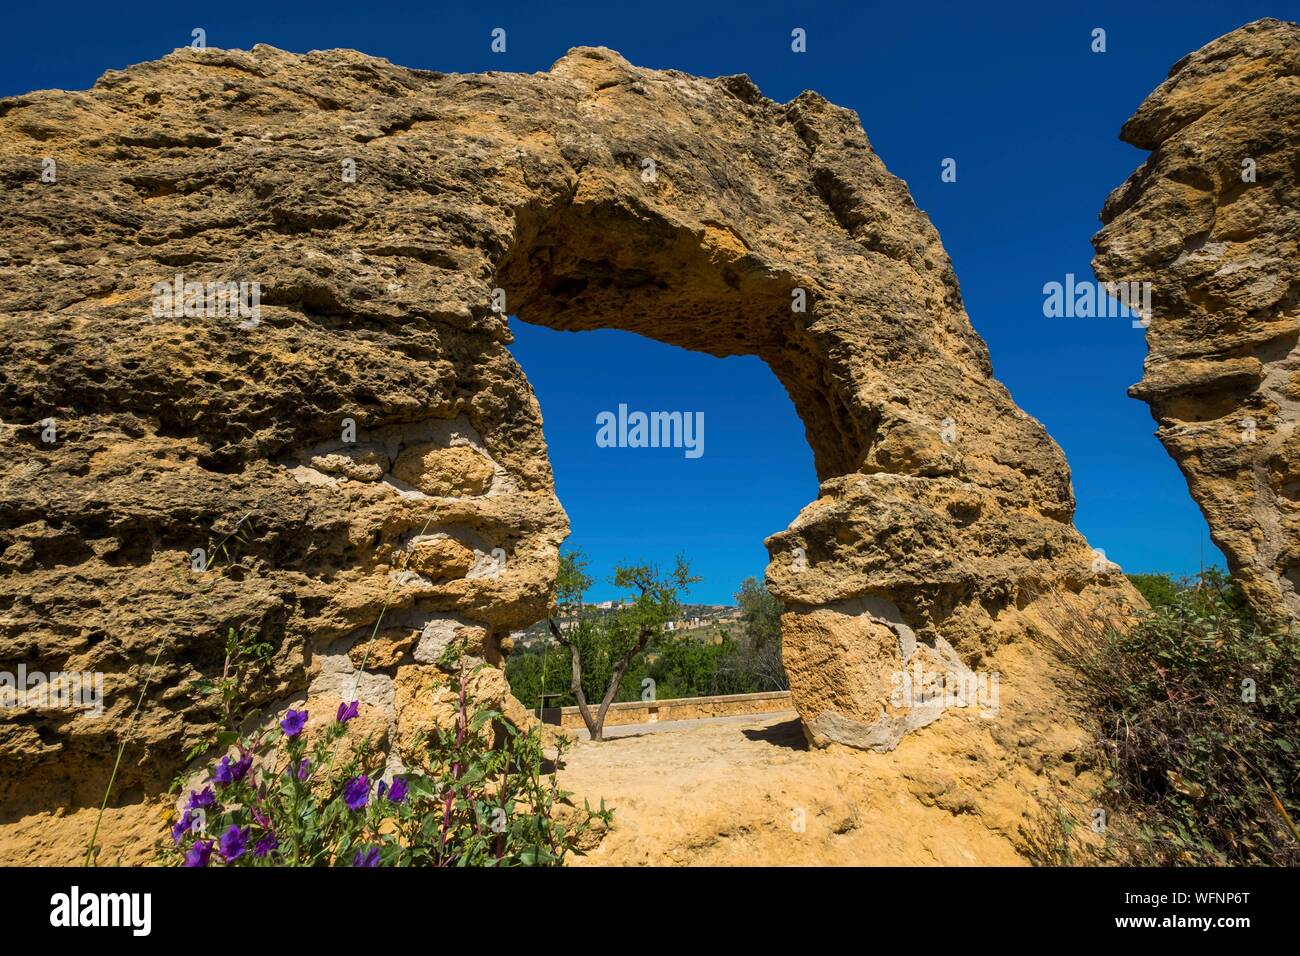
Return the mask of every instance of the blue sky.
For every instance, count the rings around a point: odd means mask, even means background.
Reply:
[[[1177,59],[1224,33],[1261,16],[1300,18],[1296,2],[916,3],[502,3],[262,2],[256,3],[17,4],[9,6],[0,47],[0,95],[42,88],[88,88],[103,71],[159,57],[203,27],[209,46],[247,48],[260,41],[293,51],[349,46],[408,66],[447,71],[543,71],[572,45],[609,45],[638,65],[709,75],[748,73],[766,95],[783,103],[808,88],[858,112],[875,150],[933,220],[955,265],[972,322],[988,343],[997,375],[1064,448],[1073,472],[1079,529],[1128,571],[1194,572],[1202,559],[1221,563],[1179,473],[1154,436],[1147,408],[1124,394],[1141,373],[1144,338],[1126,319],[1049,319],[1042,317],[1043,283],[1090,275],[1090,241],[1103,200],[1146,156],[1116,139],[1119,127]],[[726,602],[743,576],[763,574],[763,537],[784,527],[817,493],[812,461],[791,403],[769,370],[755,358],[717,360],[613,331],[570,335],[516,323],[514,352],[535,385],[544,414],[558,491],[574,525],[570,543],[584,547],[601,576],[622,558],[668,562],[680,549],[705,579],[693,592],[696,600]],[[621,402],[634,409],[704,411],[705,455],[689,461],[678,449],[597,449],[595,415]],[[490,52],[490,32],[499,25],[507,30],[507,53]],[[790,31],[807,30],[807,53],[790,52]],[[941,162],[957,159],[957,183],[940,182]],[[1094,27],[1107,30],[1107,52],[1089,50]]]

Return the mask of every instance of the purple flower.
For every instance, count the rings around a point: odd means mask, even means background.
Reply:
[[[408,786],[407,782],[404,778],[396,777],[393,781],[391,786],[388,791],[388,800],[396,805],[402,803],[406,800],[408,793]]]
[[[188,801],[185,810],[203,809],[213,806],[215,799],[213,789],[209,786],[200,791],[191,791]]]
[[[306,781],[310,775],[311,769],[310,761],[306,758],[303,758],[298,767],[296,775],[298,780],[302,781]]]
[[[193,817],[191,811],[187,809],[182,816],[171,828],[171,835],[174,843],[179,844],[183,836],[191,827],[193,823]]]
[[[232,764],[229,757],[223,757],[214,774],[214,779],[218,785],[225,786],[243,779],[247,774],[252,765],[253,755],[249,752],[242,755],[237,761]]]
[[[358,716],[359,712],[359,701],[354,700],[350,703],[340,703],[337,713],[337,723],[344,723]]]
[[[195,842],[185,856],[184,866],[192,868],[207,866],[213,849],[213,841],[207,840],[200,840]]]
[[[269,829],[270,825],[270,819],[259,807],[251,807],[250,812],[255,822],[265,829]]]
[[[354,856],[354,867],[369,868],[373,868],[379,866],[380,856],[380,850],[376,847],[370,847],[364,850],[358,849]]]
[[[344,792],[345,804],[353,811],[359,810],[366,806],[369,797],[370,783],[368,776],[362,775],[352,779],[345,785]]]
[[[219,851],[223,859],[228,862],[232,861],[242,856],[245,851],[248,833],[246,828],[242,828],[232,824],[220,838]]]
[[[306,725],[308,714],[307,710],[296,711],[290,708],[279,723],[286,737],[293,738],[299,735]]]
[[[269,832],[261,837],[256,844],[254,850],[255,855],[260,858],[264,858],[279,848],[278,840],[273,832]]]

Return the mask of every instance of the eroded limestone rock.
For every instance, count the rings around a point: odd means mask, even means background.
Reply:
[[[1152,305],[1144,376],[1129,392],[1150,405],[1159,438],[1179,466],[1233,572],[1260,617],[1300,619],[1300,444],[1295,431],[1300,402],[1300,43],[1298,24],[1267,19],[1246,25],[1182,59],[1121,130],[1121,139],[1152,152],[1144,164],[1108,198],[1100,218],[1106,225],[1094,238],[1094,270],[1104,282],[1150,282]]]
[[[393,465],[393,476],[431,496],[470,496],[483,494],[489,489],[493,475],[492,463],[467,446],[440,447],[435,444],[422,444],[412,446],[403,451]]]
[[[770,538],[769,585],[788,606],[786,642],[794,700],[814,741],[887,748],[922,719],[890,710],[888,676],[913,660],[994,671],[1006,643],[1097,631],[1124,618],[1134,596],[1117,573],[1092,571],[1093,553],[1071,524],[1074,502],[1062,452],[996,381],[935,230],[872,150],[855,114],[808,92],[783,105],[764,98],[744,75],[714,79],[636,68],[608,49],[576,48],[543,74],[450,75],[406,69],[349,50],[292,54],[261,45],[248,52],[188,49],[105,76],[88,92],[45,91],[0,101],[0,321],[7,358],[0,372],[0,562],[0,660],[105,671],[108,720],[23,711],[0,723],[0,823],[52,807],[97,807],[118,741],[131,737],[113,800],[127,805],[163,788],[217,715],[187,688],[220,672],[226,630],[251,627],[278,649],[247,703],[268,710],[305,697],[318,709],[354,686],[394,740],[410,737],[405,701],[418,699],[445,642],[463,630],[488,662],[499,662],[502,637],[543,617],[568,523],[553,491],[536,399],[510,354],[505,311],[562,330],[617,327],[714,355],[757,354],[781,379],[806,427],[822,488],[789,529]],[[156,283],[259,282],[258,317],[158,309]],[[420,634],[412,646],[388,633],[372,673],[359,674],[356,648],[377,626]],[[150,691],[134,724],[129,713],[146,677]],[[43,157],[57,161],[57,180],[42,182]],[[195,548],[212,558],[207,571],[191,570]]]

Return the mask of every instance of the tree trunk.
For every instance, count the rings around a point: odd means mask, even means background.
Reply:
[[[602,735],[592,739],[603,739],[603,726],[607,710],[612,703],[622,679],[633,658],[645,648],[654,633],[648,629],[642,629],[638,636],[638,641],[621,660],[612,675],[610,684],[599,709],[596,720],[597,732]]]
[[[548,618],[548,625],[557,642],[570,650],[572,671],[571,690],[574,694],[582,717],[593,740],[601,740],[600,728],[592,718],[581,684],[581,666],[579,653],[575,644],[566,638],[553,619]]]
[[[594,720],[581,685],[581,668],[579,652],[576,645],[565,637],[553,619],[548,619],[548,625],[557,642],[569,649],[572,663],[572,689],[581,715],[593,741],[603,741],[603,726],[607,711],[630,664],[631,660],[647,646],[654,633],[651,629],[643,628],[639,633],[637,642],[622,658],[612,674],[611,680]]]

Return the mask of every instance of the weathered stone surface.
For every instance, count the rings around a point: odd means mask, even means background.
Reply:
[[[460,714],[460,676],[431,665],[419,665],[401,669],[395,685],[397,717],[394,744],[398,755],[414,752],[435,728],[449,728],[455,726]],[[525,731],[539,725],[537,718],[512,696],[503,670],[491,666],[467,670],[465,676],[466,693],[483,706],[497,709],[508,722]],[[567,744],[574,739],[570,732],[551,725],[541,725],[544,743],[551,747],[562,738]],[[490,735],[497,733],[490,724],[484,731]]]
[[[562,330],[615,327],[718,356],[753,353],[771,365],[805,423],[822,489],[789,529],[769,539],[768,583],[789,609],[785,621],[793,696],[812,739],[888,748],[908,725],[884,698],[887,675],[919,660],[996,670],[1004,644],[1097,630],[1124,618],[1134,594],[1072,528],[1073,496],[1061,451],[995,380],[935,230],[874,153],[855,115],[809,92],[784,105],[765,99],[745,76],[708,79],[636,68],[608,49],[576,48],[543,74],[448,75],[405,69],[348,50],[295,55],[261,45],[249,52],[189,49],[103,77],[89,92],[41,92],[0,101],[0,322],[7,359],[0,371],[0,561],[0,662],[105,671],[108,720],[29,712],[0,723],[0,823],[55,806],[96,807],[119,740],[131,740],[113,803],[140,801],[166,783],[216,715],[187,696],[191,680],[218,673],[228,627],[259,629],[278,652],[248,703],[268,710],[305,697],[318,709],[354,688],[397,741],[409,737],[408,707],[451,634],[472,633],[484,660],[499,662],[502,636],[543,616],[568,521],[554,496],[536,399],[507,349],[509,331],[492,289],[505,290],[508,312]],[[260,317],[154,315],[155,283],[260,282]],[[410,665],[359,675],[352,651],[381,625],[420,631]],[[421,540],[453,540],[475,556],[467,571],[463,552],[425,553]],[[41,182],[43,156],[57,160],[57,181]],[[190,570],[196,547],[213,559],[209,571]],[[145,679],[150,687],[135,723],[130,711]]]
[[[407,551],[408,558],[406,567],[431,579],[465,577],[477,562],[474,551],[452,538],[442,537],[421,537],[412,541]]]
[[[380,450],[372,447],[368,449],[342,449],[338,452],[313,457],[310,462],[311,467],[324,472],[361,481],[379,481],[388,470],[390,463],[388,457]]]
[[[356,668],[364,667],[369,670],[388,670],[398,665],[414,646],[420,634],[416,629],[409,628],[389,628],[377,632],[372,640],[359,640],[348,650],[348,657]]]
[[[472,496],[486,493],[490,486],[494,468],[489,461],[467,446],[441,447],[435,444],[421,444],[408,447],[393,464],[393,475],[424,493],[433,496]]]
[[[1261,617],[1300,619],[1300,453],[1295,432],[1300,393],[1300,109],[1300,25],[1266,18],[1246,25],[1182,59],[1121,130],[1121,139],[1153,152],[1143,165],[1109,197],[1101,214],[1105,226],[1095,237],[1094,271],[1105,282],[1151,282],[1152,311],[1144,376],[1129,392],[1150,405],[1160,439],[1181,468],[1232,571]]]

